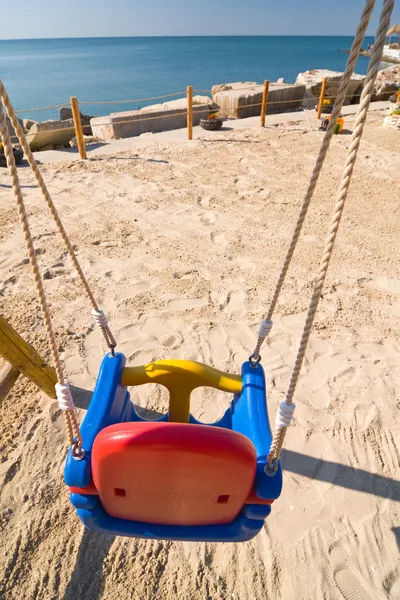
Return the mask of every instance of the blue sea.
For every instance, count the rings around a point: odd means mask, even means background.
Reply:
[[[0,41],[0,75],[17,110],[69,102],[70,96],[77,96],[79,101],[110,101],[150,97],[184,91],[188,84],[199,90],[210,90],[212,85],[236,81],[274,81],[283,76],[287,82],[294,82],[299,72],[309,69],[324,68],[343,71],[348,56],[337,50],[351,48],[352,37],[285,37],[281,36],[253,37],[219,37],[146,37],[15,40]],[[120,110],[128,110],[151,104],[156,101],[142,101],[138,103],[81,106],[82,112],[97,116]],[[49,109],[42,112],[27,112],[19,116],[39,120],[57,118],[59,110]],[[366,74],[368,60],[360,57],[356,72]],[[373,43],[373,38],[366,38],[364,44]]]

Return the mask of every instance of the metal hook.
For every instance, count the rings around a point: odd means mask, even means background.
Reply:
[[[267,462],[267,463],[264,468],[264,471],[266,475],[270,476],[274,476],[276,473],[278,469],[278,461],[276,458],[272,458],[268,457]]]
[[[79,461],[80,461],[84,458],[86,453],[84,449],[80,446],[78,442],[75,442],[73,445],[71,450],[73,459]]]
[[[249,360],[251,367],[256,368],[260,363],[262,359],[261,355],[257,355],[259,356],[257,358],[253,353],[249,358]]]

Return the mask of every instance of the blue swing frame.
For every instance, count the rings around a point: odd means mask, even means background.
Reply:
[[[271,506],[263,504],[245,504],[235,520],[228,524],[193,526],[152,524],[116,518],[106,514],[99,496],[80,493],[70,493],[70,500],[82,522],[90,531],[121,536],[155,539],[187,541],[238,542],[248,541],[257,535],[263,527],[265,518],[270,514]],[[125,422],[146,422],[136,413],[127,388],[120,385],[126,360],[123,354],[117,352],[114,356],[106,355],[103,360],[88,411],[81,427],[81,432],[85,457],[81,460],[74,459],[71,450],[68,455],[65,470],[65,482],[70,488],[85,488],[92,483],[91,455],[94,441],[98,433],[110,425]],[[274,475],[266,472],[266,457],[270,448],[272,437],[267,410],[267,399],[264,370],[261,365],[252,366],[248,361],[242,365],[242,390],[240,394],[235,394],[231,404],[220,421],[208,426],[230,429],[242,434],[251,440],[256,450],[257,462],[254,489],[258,499],[275,500],[280,496],[282,488],[282,472],[280,461]],[[190,424],[202,424],[190,415]],[[165,414],[158,421],[168,421],[168,414]]]

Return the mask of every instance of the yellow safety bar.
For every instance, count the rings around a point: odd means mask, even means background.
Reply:
[[[182,360],[163,360],[136,367],[126,367],[123,372],[121,384],[125,386],[136,386],[151,383],[157,383],[166,387],[170,393],[168,421],[188,423],[190,415],[190,395],[193,390],[199,387],[209,386],[225,392],[240,393],[242,389],[242,380],[240,375],[229,374],[197,362]]]

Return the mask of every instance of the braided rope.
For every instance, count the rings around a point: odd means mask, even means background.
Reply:
[[[283,285],[297,245],[308,210],[333,136],[337,120],[342,109],[355,67],[375,4],[375,0],[367,0],[359,24],[351,49],[350,53],[342,79],[329,123],[321,145],[320,149],[306,193],[304,198],[293,234],[273,296],[265,321],[271,321]],[[251,356],[251,360],[256,362],[259,360],[260,352],[265,337],[258,335],[256,346]]]
[[[285,401],[288,406],[292,404],[294,395],[319,302],[333,250],[352,176],[363,132],[367,117],[375,82],[383,52],[386,35],[390,25],[390,19],[394,5],[394,0],[384,0],[384,2],[374,46],[362,95],[353,133],[344,168],[334,211],[312,296],[294,368]],[[288,427],[276,427],[268,459],[268,463],[271,467],[275,466],[280,456],[286,433]]]
[[[59,386],[69,387],[65,382],[63,369],[58,350],[49,310],[46,299],[39,267],[37,262],[35,248],[30,230],[17,169],[13,153],[12,145],[2,104],[0,101],[0,135],[3,145],[11,180],[17,207],[18,214],[22,227],[26,247],[34,279],[36,290],[44,320],[50,351],[54,362]],[[75,409],[71,396],[71,401],[68,408],[64,412],[67,429],[69,443],[71,446],[76,445],[78,453],[82,443],[78,421],[75,413]],[[77,442],[75,442],[74,433],[76,437]]]
[[[0,99],[4,106],[13,127],[17,135],[22,148],[35,176],[37,182],[42,192],[54,220],[62,237],[72,261],[92,306],[93,310],[99,313],[99,308],[86,278],[78,261],[77,257],[51,197],[36,162],[17,117],[4,86],[0,79]],[[112,349],[116,347],[116,341],[108,326],[101,328],[105,340],[108,346]]]

